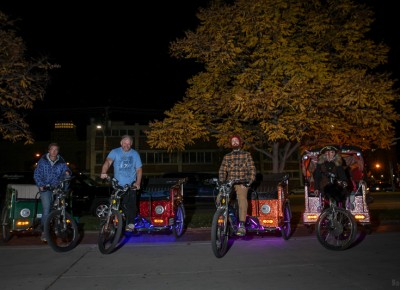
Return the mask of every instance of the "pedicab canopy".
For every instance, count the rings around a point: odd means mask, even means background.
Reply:
[[[318,161],[318,157],[326,151],[329,150],[335,150],[342,157],[343,161],[343,165],[346,171],[350,174],[352,181],[357,182],[363,180],[365,176],[364,171],[364,160],[362,155],[362,151],[359,147],[353,146],[339,146],[332,145],[328,146],[322,147],[306,150],[302,155],[301,166],[303,175],[306,180],[312,183],[313,179],[313,173],[316,167]]]

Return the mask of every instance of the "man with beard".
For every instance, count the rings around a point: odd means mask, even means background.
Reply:
[[[236,135],[231,137],[232,152],[225,155],[221,164],[219,171],[219,180],[222,182],[235,179],[246,180],[248,184],[237,184],[234,186],[237,196],[239,208],[239,226],[236,234],[243,237],[246,233],[245,224],[248,206],[247,196],[248,192],[248,186],[255,181],[256,173],[254,162],[250,153],[241,149],[241,138]]]

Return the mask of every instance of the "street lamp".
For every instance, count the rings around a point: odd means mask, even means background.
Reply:
[[[103,137],[103,151],[102,155],[103,161],[104,163],[106,153],[107,139],[105,129],[102,125],[97,125],[96,128],[97,129],[102,131]]]

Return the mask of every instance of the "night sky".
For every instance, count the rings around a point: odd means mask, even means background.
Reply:
[[[34,132],[46,132],[55,120],[72,120],[84,131],[90,117],[101,120],[105,107],[115,108],[111,112],[111,118],[134,116],[130,119],[143,119],[142,123],[147,124],[149,120],[142,112],[162,116],[162,112],[172,107],[177,100],[181,100],[187,87],[186,80],[202,68],[193,62],[178,60],[169,56],[168,51],[169,43],[177,38],[182,38],[186,30],[194,30],[198,23],[196,16],[198,7],[207,5],[210,0],[115,1],[111,3],[95,2],[84,4],[80,1],[36,1],[0,0],[0,10],[12,18],[20,18],[18,25],[21,34],[28,47],[29,54],[35,56],[48,56],[51,62],[60,64],[61,68],[51,72],[52,80],[44,100],[36,104],[35,109],[29,116]],[[384,41],[392,48],[387,69],[393,72],[396,79],[400,77],[399,63],[400,41],[399,22],[396,1],[386,0],[365,0],[364,2],[374,7],[377,20],[373,27],[373,38]],[[37,138],[46,138],[46,135],[36,135]]]

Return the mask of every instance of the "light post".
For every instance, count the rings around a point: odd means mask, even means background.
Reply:
[[[380,163],[376,163],[375,166],[375,167],[377,171],[377,174],[379,177],[381,181],[384,177],[384,175],[382,171],[382,167]]]
[[[103,150],[102,155],[103,161],[104,163],[106,153],[107,139],[106,133],[105,130],[102,125],[97,125],[96,128],[97,129],[102,131],[103,137]]]

